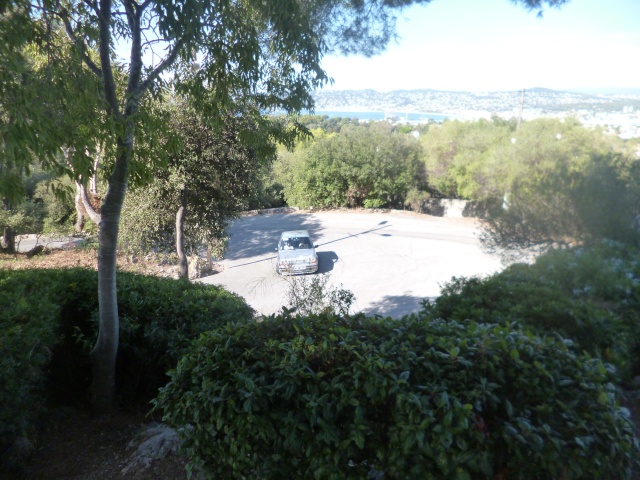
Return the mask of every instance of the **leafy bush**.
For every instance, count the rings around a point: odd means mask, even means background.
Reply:
[[[344,288],[342,284],[337,287],[328,285],[330,276],[326,274],[320,274],[309,277],[305,276],[293,276],[283,279],[288,283],[287,292],[287,297],[289,305],[297,314],[304,315],[333,313],[340,316],[346,316],[355,300],[355,296],[352,291]]]
[[[255,324],[229,325],[203,335],[171,374],[171,382],[163,388],[155,402],[169,424],[181,428],[190,462],[210,478],[369,478],[383,474],[385,479],[461,479],[480,478],[529,479],[625,478],[637,460],[638,448],[626,412],[618,407],[614,387],[607,383],[607,371],[600,361],[576,354],[557,338],[540,338],[498,326],[432,321],[424,313],[397,321],[385,318],[317,316],[303,317],[278,316]]]
[[[577,348],[616,364],[627,376],[640,373],[638,354],[640,350],[640,255],[621,245],[602,244],[596,247],[551,252],[538,258],[534,265],[516,264],[486,279],[472,278],[455,278],[443,288],[442,293],[430,310],[433,317],[456,321],[495,322],[505,325],[520,325],[539,333],[558,333],[575,341]]]
[[[339,133],[325,134],[321,131],[313,140],[299,145],[294,153],[282,152],[274,168],[274,179],[283,185],[283,194],[288,204],[301,207],[332,208],[338,207],[401,208],[410,189],[426,190],[426,172],[420,157],[421,149],[418,141],[412,136],[395,132],[387,122],[375,122],[370,124],[348,125],[342,128]]]
[[[129,274],[120,272],[118,298],[121,327],[121,341],[119,351],[121,370],[119,377],[120,390],[148,399],[155,395],[158,388],[167,382],[166,372],[175,366],[193,340],[201,333],[229,322],[246,322],[253,319],[253,310],[238,296],[215,286]]]
[[[68,403],[81,403],[88,400],[90,373],[89,353],[97,336],[97,273],[83,268],[63,270],[0,271],[0,353],[0,453],[15,437],[29,434],[48,401]],[[118,276],[118,296],[120,320],[120,344],[116,376],[122,402],[147,401],[155,395],[158,388],[166,383],[166,371],[175,366],[191,341],[203,332],[231,321],[240,322],[251,320],[253,312],[240,298],[217,287],[121,272]]]
[[[24,436],[31,431],[32,423],[41,413],[44,407],[42,391],[45,380],[44,369],[51,356],[51,349],[59,340],[55,333],[56,319],[60,309],[45,296],[41,296],[36,282],[15,282],[4,272],[0,270],[0,346],[0,454],[17,437]]]

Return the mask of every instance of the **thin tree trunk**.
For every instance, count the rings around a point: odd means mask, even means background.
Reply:
[[[97,172],[99,165],[100,149],[98,146],[94,159],[93,170],[93,174],[89,180],[90,191],[94,196],[97,195],[97,176],[96,172]]]
[[[179,260],[180,277],[189,280],[188,265],[188,261],[184,247],[184,220],[186,209],[186,207],[183,202],[176,214],[176,247]]]
[[[77,216],[77,220],[75,224],[75,231],[79,233],[84,229],[85,223],[85,217],[86,211],[83,204],[80,193],[78,192],[75,197],[75,205]]]
[[[98,225],[101,223],[101,214],[96,211],[91,204],[88,197],[86,189],[81,182],[76,182],[77,192],[76,199],[79,196],[84,212],[92,221]]]
[[[98,280],[99,316],[99,335],[91,354],[93,380],[92,387],[92,403],[96,414],[110,413],[116,406],[115,370],[119,339],[119,324],[116,282],[116,257],[120,215],[127,188],[129,163],[133,144],[133,132],[130,131],[126,142],[119,142],[119,153],[114,170],[110,178],[107,193],[101,208],[101,215],[99,228]]]

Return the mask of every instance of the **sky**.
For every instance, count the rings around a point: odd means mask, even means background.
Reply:
[[[383,54],[371,58],[326,56],[322,65],[335,83],[324,88],[329,90],[372,89],[382,92],[396,90],[427,89],[462,91],[493,91],[529,89],[537,87],[561,90],[612,93],[610,89],[627,88],[640,89],[640,0],[573,0],[559,9],[545,9],[542,18],[520,6],[515,6],[508,0],[434,0],[425,6],[414,6],[404,10],[399,16],[397,25],[398,41],[391,44]]]

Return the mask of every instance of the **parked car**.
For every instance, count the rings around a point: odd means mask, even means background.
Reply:
[[[298,230],[294,231],[287,231],[282,233],[276,249],[278,253],[277,268],[277,273],[291,275],[295,274],[312,273],[318,271],[318,258],[312,241],[307,230]]]

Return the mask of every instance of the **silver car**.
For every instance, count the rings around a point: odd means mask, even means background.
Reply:
[[[282,233],[277,248],[278,255],[277,264],[277,273],[293,275],[291,274],[313,273],[318,270],[318,258],[313,244],[307,230],[297,230],[295,231],[287,231]]]

